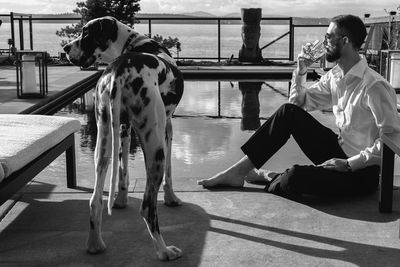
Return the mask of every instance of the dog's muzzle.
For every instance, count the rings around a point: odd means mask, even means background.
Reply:
[[[73,43],[69,43],[63,47],[63,49],[66,53],[67,57],[71,63],[75,64],[74,65],[86,68],[93,64],[94,63],[96,59],[93,55],[89,56],[85,56],[83,52],[81,50],[80,53],[76,54],[76,49],[72,49],[73,47]],[[75,53],[73,52],[74,50],[75,52]]]

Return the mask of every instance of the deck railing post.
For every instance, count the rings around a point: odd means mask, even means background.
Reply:
[[[23,25],[23,18],[24,17],[20,16],[19,21],[19,28],[20,44],[20,50],[24,50],[24,40]]]
[[[11,50],[14,51],[15,45],[15,36],[14,21],[14,13],[12,12],[10,12],[10,19],[11,33],[12,45]]]
[[[220,19],[216,20],[218,21],[218,34],[217,32],[218,36],[218,62],[220,62],[221,58],[221,34],[220,36],[221,32],[221,21]]]
[[[290,17],[289,22],[290,28],[289,45],[289,60],[292,61],[294,60],[294,30],[293,19],[294,18]]]
[[[151,38],[152,35],[151,30],[151,19],[149,19],[148,22],[149,28],[149,32],[148,36]]]
[[[30,49],[33,50],[33,37],[32,22],[32,15],[29,15],[29,24],[30,40]]]

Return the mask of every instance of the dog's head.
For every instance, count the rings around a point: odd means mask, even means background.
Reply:
[[[118,21],[112,17],[103,17],[89,21],[83,28],[80,36],[63,47],[64,51],[66,52],[67,56],[72,63],[78,66],[87,67],[94,63],[96,60],[101,62],[105,61],[103,57],[107,54],[111,44],[117,40],[118,36]]]

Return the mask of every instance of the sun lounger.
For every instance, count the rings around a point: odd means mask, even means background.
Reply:
[[[67,187],[72,188],[76,186],[76,180],[74,134],[80,127],[80,122],[75,119],[54,116],[32,115],[0,114],[0,206],[9,199],[61,154],[66,151]]]

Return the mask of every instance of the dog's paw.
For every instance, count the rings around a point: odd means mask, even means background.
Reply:
[[[113,204],[113,208],[118,209],[123,209],[127,207],[127,201],[118,201],[118,199],[116,199]]]
[[[114,202],[113,207],[115,209],[123,209],[127,207],[127,203],[123,203],[121,204],[117,202]]]
[[[105,243],[104,242],[101,238],[93,238],[89,237],[89,239],[87,243],[87,253],[92,254],[99,254],[105,251],[106,247]]]
[[[127,193],[122,193],[120,191],[114,201],[113,206],[113,208],[118,209],[122,209],[127,207],[128,200]]]
[[[164,204],[167,206],[173,207],[176,206],[181,206],[183,202],[177,197],[175,195],[171,196],[172,195],[165,194],[164,197]]]
[[[164,185],[164,204],[171,207],[183,205],[181,204],[183,203],[168,186]]]
[[[174,260],[182,256],[182,250],[174,246],[167,246],[165,250],[161,252],[157,253],[158,255],[159,260],[166,261]]]

